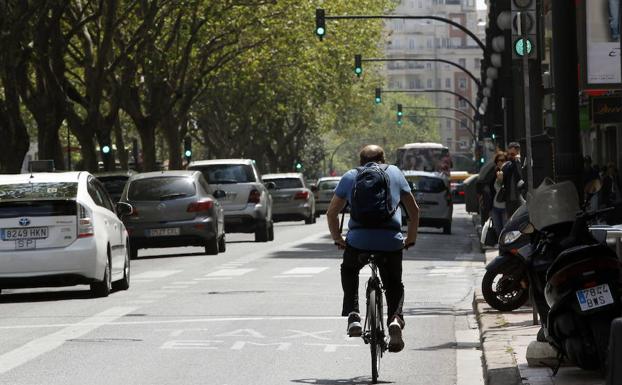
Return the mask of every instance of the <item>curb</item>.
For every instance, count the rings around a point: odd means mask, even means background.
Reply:
[[[511,341],[512,337],[503,332],[503,327],[506,322],[502,313],[496,312],[487,306],[479,288],[476,288],[473,300],[473,307],[477,320],[479,328],[481,345],[483,353],[482,358],[484,377],[486,385],[519,385],[523,384],[521,376],[514,357]]]

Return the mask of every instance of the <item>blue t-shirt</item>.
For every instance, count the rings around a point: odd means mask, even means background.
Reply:
[[[391,197],[393,206],[397,208],[391,220],[393,226],[386,226],[389,228],[363,228],[351,218],[348,225],[349,229],[346,239],[347,243],[353,247],[358,249],[376,251],[393,251],[400,250],[403,246],[403,236],[401,232],[401,211],[399,206],[401,194],[410,193],[411,189],[402,172],[396,166],[390,165],[386,170],[389,177]],[[351,195],[357,174],[357,169],[352,169],[343,175],[335,191],[335,195],[340,198],[345,199],[351,204]]]

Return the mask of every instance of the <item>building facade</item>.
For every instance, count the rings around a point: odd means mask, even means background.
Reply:
[[[450,61],[464,67],[479,79],[482,50],[469,36],[459,29],[445,23],[429,20],[406,20],[397,19],[386,22],[385,27],[388,38],[385,49],[385,58],[424,59],[441,59]],[[478,87],[474,80],[466,73],[458,68],[446,63],[421,61],[397,61],[385,63],[386,80],[385,88],[396,90],[422,91],[443,90],[451,91],[466,97],[475,105]],[[438,119],[439,131],[442,142],[454,153],[473,154],[473,122],[469,119],[476,113],[467,102],[449,93],[430,92],[420,93],[412,92],[413,97],[427,97],[433,106],[441,108],[448,107],[458,109],[469,116],[453,110],[429,110],[418,112],[449,117]],[[397,15],[432,16],[443,17],[459,23],[483,38],[485,34],[482,18],[486,15],[476,9],[476,0],[402,0],[393,13]]]

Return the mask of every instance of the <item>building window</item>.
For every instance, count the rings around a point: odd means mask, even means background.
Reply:
[[[432,89],[432,79],[427,79],[427,87],[428,89]]]
[[[451,80],[450,78],[446,78],[445,87],[447,88],[451,88]]]
[[[416,85],[415,80],[411,79],[409,82],[409,89],[415,89],[416,87]]]
[[[398,80],[397,83],[397,87],[398,89],[402,89],[403,87],[402,81],[400,80]]]
[[[415,49],[416,47],[416,43],[415,39],[410,39],[409,42],[409,48],[411,49]]]
[[[447,129],[451,129],[452,127],[452,121],[448,119],[446,119],[446,127]]]
[[[462,119],[461,122],[461,128],[465,128],[464,129],[468,128],[467,124],[467,120],[466,119]]]
[[[455,37],[451,38],[451,47],[454,48],[461,48],[462,46],[462,38],[458,37]]]
[[[436,80],[436,88],[439,89],[441,88],[441,80],[442,79],[438,78]]]
[[[464,58],[460,58],[459,60],[459,64],[464,67],[466,67],[466,59]]]
[[[459,108],[462,109],[466,108],[467,106],[466,101],[464,99],[460,99],[459,102]]]
[[[480,69],[480,60],[482,59],[476,58],[474,60],[474,68],[476,69]]]
[[[433,48],[433,40],[430,38],[428,38],[427,41],[427,48]]]
[[[467,84],[466,80],[465,78],[461,78],[459,79],[458,80],[459,84],[459,88],[462,90],[466,90]]]

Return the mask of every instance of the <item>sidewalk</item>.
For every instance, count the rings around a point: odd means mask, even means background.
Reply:
[[[552,369],[542,366],[530,367],[527,362],[527,349],[530,343],[536,340],[536,336],[540,326],[533,326],[531,307],[523,307],[509,313],[501,313],[487,305],[481,293],[481,288],[476,289],[473,305],[478,320],[483,351],[483,358],[484,374],[487,385],[604,385],[605,381],[598,373],[585,371],[575,367],[562,367],[556,376],[552,377]],[[487,262],[496,256],[496,251],[486,251],[486,258]],[[543,348],[548,349],[545,343]],[[540,358],[535,360],[540,363]]]

